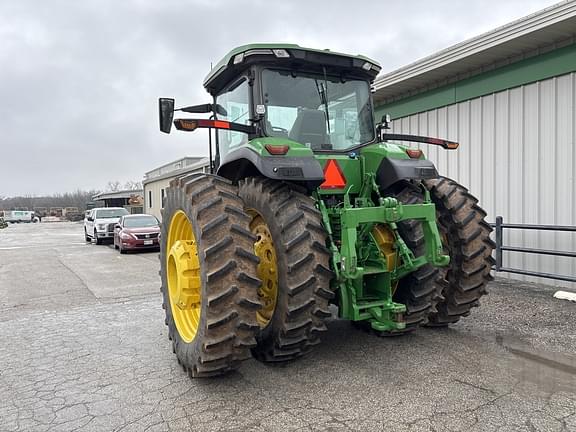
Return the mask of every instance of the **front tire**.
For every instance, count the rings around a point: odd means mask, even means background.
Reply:
[[[329,267],[330,254],[326,247],[327,234],[321,223],[321,216],[312,199],[284,183],[263,178],[248,178],[239,182],[239,195],[243,199],[246,211],[251,217],[250,230],[258,236],[255,246],[256,253],[260,257],[259,276],[264,282],[259,292],[264,304],[258,318],[262,330],[257,338],[257,346],[251,350],[256,359],[267,362],[278,362],[291,360],[306,354],[320,342],[319,333],[326,330],[324,320],[331,315],[328,305],[329,301],[334,295],[330,288],[332,273]]]
[[[223,374],[237,368],[242,360],[250,357],[250,349],[256,344],[255,335],[259,328],[256,319],[256,315],[261,306],[257,293],[260,283],[256,275],[258,260],[253,251],[255,236],[249,232],[249,217],[243,210],[242,200],[237,196],[237,188],[224,179],[213,175],[194,175],[172,181],[167,193],[163,215],[160,258],[163,301],[169,338],[178,361],[191,377],[203,377]]]
[[[94,241],[96,245],[98,245],[102,244],[102,239],[99,239],[97,235],[97,231],[95,229],[94,231]]]

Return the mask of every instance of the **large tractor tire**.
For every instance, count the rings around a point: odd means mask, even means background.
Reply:
[[[167,191],[163,216],[160,253],[163,302],[169,334],[178,361],[192,377],[214,376],[236,369],[242,360],[250,357],[250,350],[255,344],[255,336],[259,328],[255,315],[262,306],[258,297],[260,282],[256,274],[258,259],[254,254],[254,245],[256,238],[249,230],[250,217],[244,212],[242,201],[237,194],[237,188],[224,179],[211,175],[192,175],[172,182]]]
[[[331,271],[329,265],[330,254],[326,246],[327,234],[321,223],[321,216],[312,199],[284,183],[262,178],[247,178],[239,183],[239,194],[244,202],[245,210],[251,217],[250,230],[257,238],[253,248],[260,259],[257,276],[263,281],[259,294],[264,307],[256,314],[261,330],[257,338],[257,345],[252,350],[253,355],[261,361],[270,362],[288,361],[308,353],[312,347],[320,342],[319,333],[327,329],[323,321],[331,315],[328,305],[329,301],[334,295],[330,288]]]
[[[385,331],[373,331],[368,322],[358,322],[358,326],[382,336],[391,336],[400,335],[411,332],[420,326],[427,323],[429,314],[433,311],[438,295],[434,282],[437,278],[438,270],[430,265],[426,265],[398,281],[393,294],[393,300],[406,306],[404,317],[406,326],[403,330]],[[425,243],[423,231],[419,221],[406,220],[398,223],[398,232],[415,256],[421,256],[425,254]],[[384,192],[384,195],[394,197],[404,204],[415,204],[423,202],[423,193],[418,184],[403,181],[396,184]]]
[[[493,279],[490,273],[493,263],[492,252],[496,244],[489,238],[492,228],[485,220],[486,212],[477,205],[478,200],[470,194],[466,188],[448,178],[442,177],[424,182],[436,207],[440,231],[446,253],[451,257],[449,267],[441,268],[438,274],[437,286],[441,294],[435,310],[430,313],[428,326],[441,327],[457,322],[461,317],[469,315],[472,308],[479,305],[479,299],[487,293],[486,284]]]

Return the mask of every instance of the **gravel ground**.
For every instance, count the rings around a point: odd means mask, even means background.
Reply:
[[[0,233],[0,431],[158,431],[181,430],[218,431],[358,430],[427,431],[576,431],[576,304],[552,298],[553,288],[503,281],[493,283],[488,297],[472,315],[448,329],[421,329],[413,335],[391,338],[379,338],[352,328],[347,322],[331,320],[322,344],[309,357],[281,366],[270,366],[249,359],[238,372],[216,379],[192,380],[178,366],[163,323],[156,253],[120,255],[109,245],[97,246],[83,243],[81,223],[56,223],[52,224],[12,225]]]

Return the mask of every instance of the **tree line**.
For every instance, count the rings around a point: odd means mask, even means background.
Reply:
[[[6,210],[27,208],[28,210],[32,210],[36,207],[44,207],[48,209],[52,207],[76,207],[80,211],[85,211],[87,203],[91,202],[93,196],[99,192],[95,190],[88,191],[76,190],[78,191],[67,193],[60,193],[51,195],[39,196],[30,196],[32,195],[9,197],[4,197],[0,196],[0,209]]]
[[[36,196],[29,195],[21,196],[7,197],[0,195],[0,209],[4,210],[25,209],[32,210],[36,207],[44,207],[49,210],[52,207],[58,207],[62,208],[69,207],[76,207],[81,213],[85,210],[88,203],[92,202],[92,197],[102,191],[94,190],[78,190],[74,192],[60,193],[50,195]],[[117,181],[110,181],[107,185],[105,192],[116,192],[122,190],[135,190],[143,188],[141,182],[133,181],[129,181],[123,184]]]

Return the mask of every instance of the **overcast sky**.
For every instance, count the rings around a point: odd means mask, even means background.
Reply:
[[[0,0],[0,196],[27,194],[36,195],[85,189],[104,189],[109,180],[140,180],[146,171],[181,157],[207,154],[206,132],[161,134],[158,130],[157,101],[158,96],[175,97],[177,105],[210,102],[201,84],[212,63],[216,64],[226,52],[238,45],[254,42],[289,42],[307,46],[368,55],[381,63],[385,73],[454,44],[556,3],[548,0],[329,1],[295,0],[284,1],[152,0]]]

